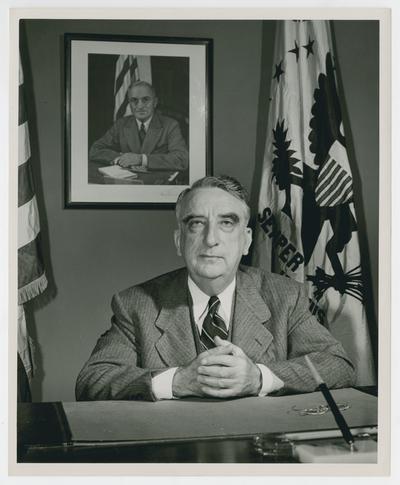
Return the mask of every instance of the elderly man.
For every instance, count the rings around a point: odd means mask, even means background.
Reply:
[[[186,267],[166,274],[117,294],[112,303],[114,314],[111,327],[99,340],[91,356],[78,377],[76,395],[79,400],[129,399],[155,400],[191,396],[227,398],[239,396],[277,394],[314,391],[315,385],[304,358],[308,354],[329,387],[345,387],[353,384],[354,370],[342,347],[308,311],[308,296],[303,286],[287,278],[248,267],[239,267],[240,258],[248,252],[252,240],[251,229],[247,226],[250,214],[245,189],[232,177],[204,177],[180,194],[176,206],[178,228],[175,232],[175,244],[179,255],[183,257]]]
[[[133,115],[119,118],[103,137],[93,143],[89,152],[90,161],[105,162],[112,164],[118,164],[122,167],[134,169],[138,167],[149,170],[175,170],[182,171],[188,168],[188,151],[177,121],[157,113],[156,109],[158,102],[154,89],[148,82],[138,81],[131,85],[128,91],[131,110]]]

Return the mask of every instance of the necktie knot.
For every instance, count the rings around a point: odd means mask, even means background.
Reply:
[[[218,310],[220,305],[220,301],[218,297],[216,296],[211,296],[209,300],[208,307],[208,311],[213,317]]]

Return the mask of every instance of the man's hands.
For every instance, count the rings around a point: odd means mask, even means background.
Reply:
[[[118,165],[119,165],[124,168],[128,168],[132,166],[137,166],[142,164],[142,156],[141,154],[131,153],[123,153],[117,160]]]
[[[262,384],[261,373],[257,365],[252,362],[239,347],[216,336],[215,341],[216,347],[200,354],[187,366],[178,368],[173,379],[172,388],[174,397],[195,396],[224,398],[250,395],[258,395]]]

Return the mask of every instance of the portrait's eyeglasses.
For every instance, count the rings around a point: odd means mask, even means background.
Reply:
[[[138,98],[134,98],[136,97],[129,98],[129,102],[135,105],[138,105],[140,101],[144,104],[146,105],[150,103],[151,102],[153,98],[149,96],[144,96],[146,97]]]

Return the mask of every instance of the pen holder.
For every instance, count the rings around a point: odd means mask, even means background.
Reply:
[[[369,436],[356,436],[352,448],[343,439],[338,438],[327,440],[315,440],[305,443],[299,443],[294,445],[294,455],[296,459],[302,463],[377,463],[377,442]]]
[[[291,462],[295,461],[303,463],[377,463],[377,443],[369,434],[357,435],[355,438],[353,449],[341,438],[330,438],[306,440],[303,441],[291,440],[284,434],[267,434],[263,435],[258,435],[253,438],[255,452],[269,461],[284,462]]]

